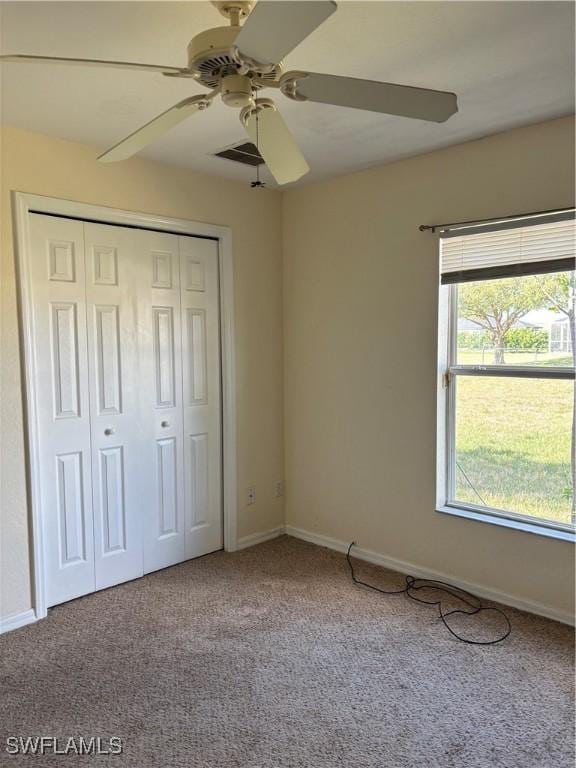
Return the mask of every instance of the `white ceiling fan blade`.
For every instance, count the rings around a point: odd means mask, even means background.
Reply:
[[[245,108],[241,113],[240,118],[249,136],[258,149],[270,172],[279,185],[296,181],[309,172],[310,168],[282,117],[271,100],[267,99],[258,99],[255,106]]]
[[[281,87],[285,95],[298,99],[335,105],[436,122],[443,122],[458,111],[457,98],[454,93],[354,78],[314,73],[287,72],[281,79]]]
[[[334,0],[302,0],[298,1],[270,0],[260,0],[248,17],[236,39],[235,44],[239,52],[250,59],[265,64],[277,64],[332,14],[338,8]]]
[[[140,128],[98,157],[101,162],[113,162],[123,160],[132,156],[148,145],[175,126],[196,112],[206,108],[211,102],[211,94],[207,96],[199,95],[185,99],[164,112]]]
[[[6,62],[11,63],[34,63],[61,64],[115,68],[150,71],[173,74],[178,74],[188,71],[182,68],[167,66],[127,62],[87,59],[81,59],[62,57],[55,57],[16,54],[12,55],[0,55],[0,63]]]

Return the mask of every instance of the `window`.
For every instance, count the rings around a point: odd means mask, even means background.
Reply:
[[[575,432],[576,266],[574,212],[544,216],[441,231],[441,274],[439,340],[438,503],[440,510],[545,532],[573,532],[576,519],[575,486],[576,477]]]

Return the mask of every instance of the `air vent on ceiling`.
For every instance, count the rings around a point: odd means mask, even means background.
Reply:
[[[219,157],[250,166],[258,166],[264,164],[264,161],[255,145],[250,142],[245,142],[240,144],[229,147],[215,153],[215,156]]]

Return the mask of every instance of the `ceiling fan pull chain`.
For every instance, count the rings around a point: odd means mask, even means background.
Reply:
[[[265,183],[260,181],[260,165],[256,165],[256,180],[251,183],[251,188],[265,188]],[[256,110],[255,114],[256,132],[256,146],[258,154],[260,154],[259,125],[259,110]],[[254,87],[253,93],[254,101],[256,101],[257,90]]]

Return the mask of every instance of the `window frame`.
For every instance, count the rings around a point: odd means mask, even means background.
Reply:
[[[455,500],[455,486],[456,448],[455,443],[456,421],[456,385],[459,376],[526,378],[575,380],[575,368],[498,365],[457,365],[458,283],[440,285],[439,292],[438,337],[437,424],[437,450],[436,509],[440,512],[570,541],[576,541],[576,531],[573,525],[561,523],[551,520],[542,520],[533,516]]]

